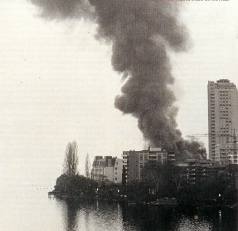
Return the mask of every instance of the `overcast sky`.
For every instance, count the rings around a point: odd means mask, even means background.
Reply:
[[[129,115],[123,115],[113,107],[115,95],[120,94],[120,88],[123,83],[120,76],[111,69],[111,47],[94,39],[95,31],[95,25],[81,21],[48,21],[40,18],[38,9],[25,0],[0,0],[0,112],[0,168],[1,180],[7,181],[6,174],[13,172],[19,177],[9,180],[23,180],[27,182],[29,176],[41,175],[43,180],[53,180],[61,173],[66,144],[70,141],[76,140],[79,146],[80,164],[80,172],[84,173],[85,154],[89,153],[92,161],[94,155],[106,155],[121,156],[123,150],[135,149],[139,150],[145,147],[142,136],[137,127],[137,121]],[[175,90],[178,99],[177,104],[180,108],[177,120],[180,128],[184,135],[207,132],[207,80],[216,80],[226,77],[238,85],[238,0],[231,0],[222,2],[190,2],[185,4],[181,19],[189,30],[193,45],[187,53],[171,54],[173,73],[176,78]],[[200,139],[207,144],[207,139]]]

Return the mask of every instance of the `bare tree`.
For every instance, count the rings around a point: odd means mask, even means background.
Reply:
[[[78,147],[76,141],[75,141],[68,143],[68,144],[66,148],[65,155],[64,165],[63,163],[64,170],[64,173],[69,176],[74,176],[78,173],[77,169],[78,165]]]
[[[90,178],[90,163],[89,156],[87,153],[85,163],[85,176],[88,178]]]

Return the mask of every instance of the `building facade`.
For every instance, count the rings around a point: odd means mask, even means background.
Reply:
[[[121,183],[122,181],[122,174],[123,164],[123,160],[116,157],[108,156],[102,157],[104,156],[95,156],[92,167],[91,176],[92,179],[98,181],[109,181],[115,183]]]
[[[228,163],[228,152],[223,148],[220,149],[220,152],[216,151],[217,148],[234,142],[235,133],[238,129],[238,92],[236,86],[227,79],[221,79],[216,82],[210,81],[208,83],[208,119],[209,141],[209,159],[214,160],[220,160],[224,163]]]
[[[113,182],[117,184],[122,183],[122,179],[123,165],[123,160],[118,158],[115,158],[115,160],[113,170]]]
[[[215,161],[207,160],[188,159],[184,161],[176,163],[176,166],[180,168],[181,180],[184,183],[192,185],[198,185],[202,183],[206,180],[210,178],[211,179],[217,178],[220,174],[224,172],[226,168],[224,165],[221,165]]]
[[[168,152],[160,148],[149,148],[148,150],[136,151],[133,150],[129,151],[124,151],[123,154],[123,163],[124,173],[123,177],[125,177],[124,182],[140,181],[142,179],[143,175],[143,169],[146,163],[150,161],[156,162],[159,164],[164,164],[168,159]],[[170,153],[169,155],[170,159],[169,163],[174,163],[175,159],[175,155],[174,153]]]
[[[238,144],[236,142],[232,142],[234,143],[220,144],[216,145],[215,148],[215,160],[221,163],[222,164],[238,164]]]
[[[104,180],[104,175],[105,175],[104,173],[105,161],[103,157],[104,156],[95,156],[92,167],[91,173],[91,177],[93,180],[100,181]]]

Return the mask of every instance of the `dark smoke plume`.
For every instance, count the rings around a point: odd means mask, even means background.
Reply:
[[[114,106],[124,113],[129,113],[138,119],[138,125],[143,134],[145,140],[149,141],[152,146],[163,146],[167,148],[173,148],[178,141],[182,143],[181,133],[177,128],[176,118],[177,112],[177,108],[173,105],[176,99],[174,94],[170,87],[174,82],[174,78],[171,73],[171,66],[168,53],[168,49],[176,52],[186,50],[187,39],[188,37],[186,29],[179,21],[179,3],[166,1],[136,0],[31,0],[31,2],[41,7],[43,16],[50,18],[90,18],[98,24],[98,32],[97,37],[112,42],[113,55],[112,56],[112,63],[114,70],[125,75],[128,80],[122,88],[122,94],[116,97]],[[184,142],[183,146],[188,146],[188,142]]]
[[[37,5],[42,8],[42,16],[43,16],[50,19],[71,18],[88,18],[93,19],[94,15],[93,7],[89,4],[88,0],[29,0],[33,3]]]

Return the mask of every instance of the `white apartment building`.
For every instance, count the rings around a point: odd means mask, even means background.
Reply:
[[[94,180],[99,181],[109,181],[115,183],[120,183],[123,181],[122,180],[123,160],[116,157],[108,156],[102,157],[104,156],[95,156],[93,163],[91,174],[91,178]]]
[[[219,161],[223,163],[223,164],[228,163],[229,156],[228,149],[224,148],[226,145],[234,142],[234,137],[238,128],[238,92],[236,86],[227,79],[221,79],[216,82],[210,81],[208,83],[208,108],[209,144],[209,159]]]

